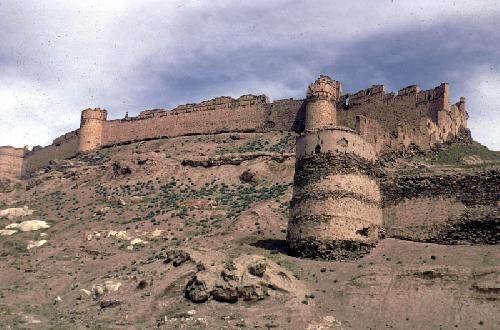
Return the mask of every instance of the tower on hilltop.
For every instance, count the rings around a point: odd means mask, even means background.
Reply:
[[[317,81],[309,86],[306,100],[305,129],[296,139],[296,160],[293,197],[291,203],[290,219],[288,224],[287,243],[292,253],[302,257],[317,258],[331,260],[355,259],[367,253],[377,243],[382,222],[381,201],[379,188],[375,178],[377,171],[375,149],[352,129],[336,126],[336,114],[335,104],[340,94],[340,83],[326,76],[321,76]]]
[[[81,119],[79,143],[79,147],[78,151],[81,153],[86,153],[97,150],[101,147],[103,128],[105,122],[107,118],[107,111],[103,109],[98,108],[94,109],[88,109],[82,110]]]

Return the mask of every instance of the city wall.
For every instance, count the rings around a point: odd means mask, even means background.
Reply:
[[[25,154],[26,150],[25,148],[16,148],[8,146],[2,146],[0,149],[0,176],[10,177],[14,177],[19,178],[22,173],[21,171],[23,163],[23,158]]]
[[[285,99],[272,102],[264,95],[244,95],[237,99],[221,97],[195,104],[181,105],[169,111],[158,109],[143,111],[136,117],[126,117],[122,119],[108,120],[106,109],[87,109],[82,112],[81,125],[79,129],[59,137],[48,147],[36,147],[29,151],[25,151],[24,158],[13,156],[5,149],[4,154],[0,153],[0,175],[22,174],[27,175],[48,165],[51,160],[59,160],[73,157],[79,153],[91,152],[100,148],[142,140],[200,134],[212,134],[231,132],[304,131],[305,105],[304,100]],[[352,94],[340,94],[340,83],[336,88],[336,124],[353,129],[373,146],[377,155],[387,150],[407,147],[413,143],[425,150],[458,134],[460,128],[466,128],[467,115],[464,97],[455,104],[450,104],[448,85],[443,84],[431,90],[423,91],[417,86],[409,86],[396,93],[386,93],[384,86],[376,85]]]
[[[74,157],[79,152],[79,130],[76,130],[63,135],[63,136],[56,138],[51,145],[44,147],[34,147],[32,151],[27,151],[24,156],[24,160],[22,164],[22,175],[28,175],[43,167],[47,166],[52,161],[62,160]]]
[[[470,173],[401,176],[387,178],[380,183],[383,199],[384,224],[387,236],[415,241],[429,242],[447,244],[498,244],[499,209],[497,188],[500,183],[500,173],[496,168]]]
[[[423,149],[428,149],[439,143],[444,142],[459,134],[460,130],[467,127],[467,115],[465,98],[461,98],[459,102],[451,104],[449,98],[449,84],[443,84],[433,89],[422,91],[415,85],[401,89],[397,94],[385,92],[385,87],[381,85],[375,85],[370,88],[351,94],[342,95],[337,104],[337,119],[338,123],[355,129],[362,136],[374,146],[378,154],[386,150],[405,148],[414,143]]]

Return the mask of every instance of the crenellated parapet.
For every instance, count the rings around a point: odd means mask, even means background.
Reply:
[[[322,129],[335,126],[337,122],[336,117],[336,109],[335,105],[340,94],[341,87],[340,82],[332,80],[330,77],[322,75],[312,84],[308,86],[307,94],[305,116],[305,130],[308,131]]]
[[[230,97],[224,96],[201,102],[196,104],[196,103],[181,105],[175,108],[168,112],[170,114],[182,113],[198,111],[210,111],[244,107],[262,104],[263,105],[269,104],[269,98],[265,95],[256,95],[246,94],[248,95],[243,95],[236,99]]]
[[[414,107],[423,106],[429,108],[429,113],[444,110],[449,110],[450,106],[449,95],[449,86],[446,82],[430,90],[423,90],[417,85],[413,85],[400,89],[397,93],[391,92],[386,92],[385,85],[372,85],[372,87],[353,93],[342,95],[338,100],[338,104],[339,109],[350,110],[355,111],[367,106],[378,106],[399,108],[403,112],[410,104]]]
[[[341,85],[339,81],[336,81],[325,75],[321,75],[316,81],[308,86],[307,96],[308,101],[319,99],[325,99],[331,102],[335,102],[340,95],[341,91]]]
[[[121,119],[107,120],[107,111],[103,109],[86,109],[82,111],[80,128],[55,139],[51,145],[44,147],[37,146],[24,154],[23,174],[29,174],[47,165],[52,160],[69,158],[79,153],[86,153],[114,145],[152,139],[201,134],[215,134],[227,132],[258,132],[279,131],[312,132],[344,126],[353,130],[373,147],[377,155],[387,150],[405,148],[413,143],[425,150],[451,139],[467,127],[468,116],[465,97],[453,104],[449,101],[449,85],[443,84],[430,90],[422,90],[416,85],[405,87],[396,93],[387,91],[383,85],[374,85],[354,93],[342,94],[340,82],[323,75],[307,87],[306,99],[277,100],[271,103],[266,95],[243,95],[238,98],[223,96],[200,102],[180,105],[171,110],[159,109],[144,110],[137,117],[129,117],[128,113]]]

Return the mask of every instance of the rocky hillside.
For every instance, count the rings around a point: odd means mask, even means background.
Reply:
[[[367,328],[496,328],[500,326],[499,308],[500,288],[500,251],[498,247],[498,174],[500,155],[474,143],[457,143],[426,154],[416,152],[384,158],[380,172],[380,184],[385,195],[386,237],[367,257],[351,262],[327,262],[295,258],[287,254],[285,239],[295,162],[293,134],[275,132],[195,136],[141,142],[104,149],[92,154],[53,164],[25,180],[0,182],[0,323],[10,328],[197,328],[201,329],[278,328],[294,329]]]

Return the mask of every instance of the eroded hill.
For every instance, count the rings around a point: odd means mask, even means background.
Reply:
[[[412,221],[401,223],[395,215],[386,230],[387,237],[365,258],[348,262],[326,262],[295,258],[287,254],[285,240],[294,171],[294,133],[269,132],[192,136],[149,141],[107,148],[92,154],[53,164],[26,180],[6,183],[0,196],[0,210],[14,209],[1,215],[0,322],[10,327],[115,328],[277,328],[299,329],[352,328],[453,328],[498,328],[500,253],[494,233],[498,225],[498,184],[499,155],[477,144],[456,144],[431,153],[416,153],[385,158],[381,178],[391,195],[388,204],[417,210]],[[484,196],[466,200],[470,219],[461,220],[435,210],[446,209],[451,188],[440,193],[433,181],[473,183],[485,173],[490,181]],[[449,242],[433,240],[431,234],[451,225]],[[479,231],[474,219],[478,219],[487,228]],[[451,185],[468,196],[462,184]],[[471,238],[478,232],[485,232],[475,241]],[[461,223],[472,225],[466,228],[452,226]],[[392,215],[400,210],[392,205]]]

